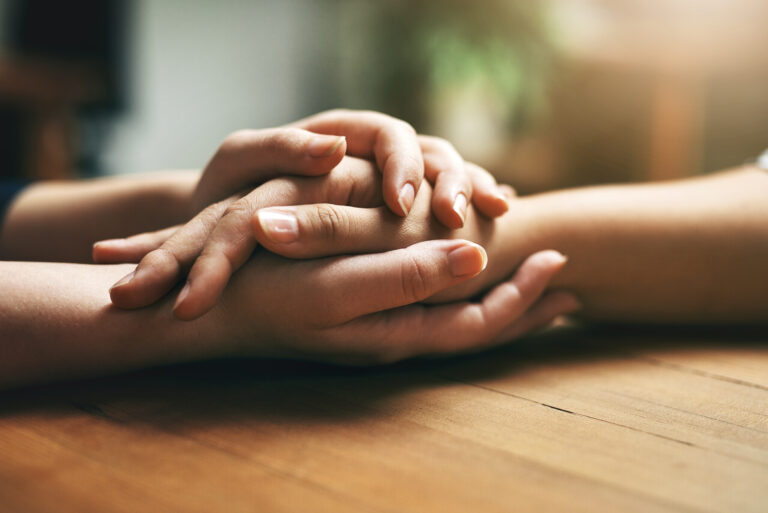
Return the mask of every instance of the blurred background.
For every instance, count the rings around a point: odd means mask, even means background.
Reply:
[[[0,173],[1,177],[62,178],[173,168],[202,168],[225,136],[238,128],[276,126],[331,107],[378,109],[410,121],[419,131],[449,138],[468,160],[476,161],[525,193],[580,184],[677,178],[740,164],[768,147],[768,3],[764,0],[483,0],[420,0],[377,2],[346,0],[161,0],[0,0]]]

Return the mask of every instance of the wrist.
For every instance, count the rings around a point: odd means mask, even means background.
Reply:
[[[556,209],[547,208],[539,195],[514,199],[511,203],[508,212],[497,220],[494,238],[494,245],[498,244],[498,248],[491,248],[488,259],[494,258],[502,263],[503,277],[511,275],[514,271],[527,257],[536,252],[547,249],[554,249],[558,250]]]
[[[85,325],[110,326],[101,336],[108,340],[110,345],[125,349],[124,357],[117,360],[129,366],[134,358],[136,367],[177,363],[220,357],[227,355],[226,346],[218,342],[226,335],[216,328],[216,320],[206,316],[191,322],[181,321],[173,317],[172,306],[178,290],[171,291],[156,303],[147,307],[133,310],[121,310],[114,306],[109,299],[108,289],[109,285],[136,268],[133,264],[112,266],[95,266],[93,272],[105,275],[93,292],[92,305],[92,319]]]
[[[200,172],[191,170],[179,170],[163,172],[146,180],[147,189],[140,194],[140,198],[146,198],[151,204],[151,209],[162,221],[162,227],[170,226],[184,222],[195,215],[199,209],[195,209],[194,196],[196,185],[199,180]]]
[[[136,268],[132,263],[123,265],[88,266],[91,274],[100,278],[90,287],[90,318],[83,322],[83,326],[103,326],[107,328],[99,331],[99,338],[103,340],[107,353],[104,358],[107,365],[113,362],[126,368],[179,363],[226,356],[230,353],[226,345],[220,342],[227,341],[226,334],[212,314],[190,322],[180,321],[173,316],[172,305],[179,290],[172,290],[156,303],[143,308],[131,310],[121,310],[110,302],[108,286]]]

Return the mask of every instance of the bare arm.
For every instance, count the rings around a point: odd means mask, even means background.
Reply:
[[[44,182],[29,186],[12,203],[0,228],[0,260],[22,260],[87,262],[91,261],[91,246],[96,241],[108,238],[121,237],[141,231],[155,230],[185,221],[190,215],[190,199],[200,173],[179,171],[68,182]]]
[[[202,324],[172,322],[168,307],[125,312],[111,306],[108,293],[110,282],[128,272],[132,265],[110,266],[31,262],[0,262],[0,345],[0,388],[36,381],[51,381],[65,377],[108,373],[156,364],[188,360],[215,355],[215,346],[204,345],[197,331],[202,330]]]
[[[583,303],[585,316],[598,319],[652,322],[768,322],[768,172],[749,168],[693,179],[666,183],[585,188],[530,197],[520,202],[520,217],[525,221],[522,239],[514,213],[507,217],[506,224],[510,260],[515,263],[527,252],[539,247],[551,247],[569,256],[569,263],[553,284],[573,291]]]
[[[421,354],[440,354],[480,348],[509,339],[509,329],[517,336],[545,324],[558,314],[576,308],[573,299],[566,295],[548,296],[537,302],[550,279],[562,268],[563,256],[548,251],[530,257],[513,279],[492,290],[481,303],[460,302],[429,309],[414,303],[437,291],[469,279],[484,269],[485,252],[476,244],[458,240],[428,241],[404,249],[378,254],[294,262],[262,251],[236,274],[218,306],[203,316],[189,323],[176,320],[171,313],[171,296],[148,307],[132,311],[119,310],[110,303],[108,286],[134,267],[31,262],[0,262],[0,389],[35,382],[104,374],[162,364],[226,356],[298,357],[348,363],[388,362]]]

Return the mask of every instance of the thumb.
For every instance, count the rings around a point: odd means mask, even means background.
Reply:
[[[337,258],[322,267],[318,282],[332,285],[320,288],[324,300],[336,306],[333,317],[339,322],[344,322],[361,316],[418,302],[442,290],[472,278],[484,270],[487,264],[487,255],[482,247],[472,242],[459,239],[455,240],[436,240],[417,243],[409,247],[388,252]]]
[[[227,197],[247,187],[260,184],[281,174],[294,175],[316,176],[328,173],[341,161],[346,151],[346,139],[342,136],[333,136],[318,134],[295,127],[255,130],[242,130],[229,135],[221,145],[207,166],[195,190],[192,201],[193,211],[201,210],[203,207]]]

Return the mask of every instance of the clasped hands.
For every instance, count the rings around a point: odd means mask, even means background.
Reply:
[[[499,185],[487,171],[465,162],[448,141],[416,134],[409,124],[379,113],[354,111],[328,111],[279,129],[238,131],[227,138],[206,167],[189,202],[191,220],[184,225],[94,244],[93,257],[97,263],[139,262],[135,270],[113,286],[109,293],[115,306],[128,309],[144,307],[160,301],[184,281],[172,307],[176,318],[195,323],[220,346],[221,354],[310,358],[345,363],[382,363],[420,355],[447,354],[489,347],[533,330],[578,307],[574,297],[563,291],[546,291],[549,281],[564,266],[565,258],[555,251],[541,251],[518,262],[504,254],[509,242],[497,229],[515,196],[511,188]]]

